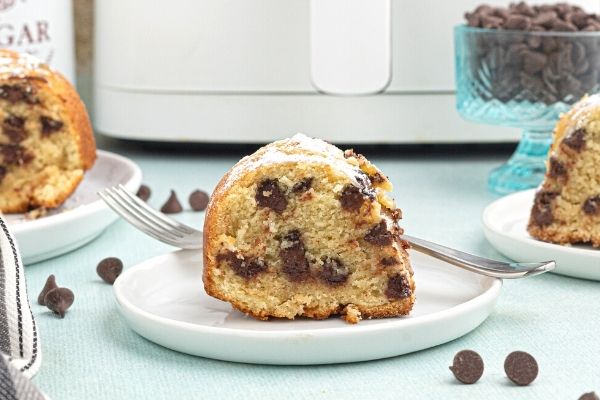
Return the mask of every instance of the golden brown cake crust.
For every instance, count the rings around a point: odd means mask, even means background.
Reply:
[[[293,318],[295,315],[275,315],[267,309],[258,309],[237,298],[224,292],[217,283],[218,264],[217,255],[221,247],[220,232],[220,227],[229,222],[224,219],[227,212],[221,209],[228,193],[232,186],[246,187],[252,185],[260,171],[260,166],[265,154],[269,149],[268,145],[254,154],[243,159],[224,175],[217,185],[206,210],[204,225],[204,271],[203,280],[206,293],[221,300],[229,302],[238,310],[260,320],[265,320],[272,317],[280,317]],[[341,314],[348,323],[355,323],[364,318],[380,318],[407,315],[411,310],[415,300],[415,287],[406,250],[408,246],[406,242],[400,241],[396,253],[402,263],[407,269],[408,283],[410,287],[410,293],[407,297],[395,300],[390,300],[382,304],[366,306],[351,303],[343,304],[333,304],[329,307],[320,307],[313,309],[305,307],[297,315],[315,319],[324,319],[334,315]],[[390,189],[391,185],[385,176],[361,156],[353,153],[346,153],[347,157],[356,158],[358,163],[375,178],[374,182],[381,187]],[[284,149],[293,155],[294,150],[290,147]],[[396,209],[395,215],[399,219],[400,211]],[[382,198],[383,204],[391,200]],[[393,207],[393,202],[389,205]]]
[[[39,93],[48,94],[56,103],[57,111],[61,116],[65,127],[77,144],[79,159],[79,168],[86,171],[92,167],[96,158],[96,146],[92,128],[85,106],[73,86],[59,73],[50,67],[31,56],[0,48],[0,85],[9,85],[25,82],[32,87]],[[74,175],[73,177],[65,181],[65,185],[55,195],[34,201],[23,200],[14,202],[4,206],[0,205],[0,211],[7,213],[25,212],[32,207],[40,207],[53,208],[62,204],[72,193],[77,187],[83,176]]]

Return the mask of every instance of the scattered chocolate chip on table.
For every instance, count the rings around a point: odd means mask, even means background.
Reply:
[[[147,185],[143,184],[142,184],[138,190],[136,194],[138,197],[144,201],[148,201],[151,195],[151,190]]]
[[[528,353],[521,351],[515,351],[510,353],[505,360],[504,366],[505,372],[508,378],[517,385],[524,386],[531,384],[536,378],[538,374],[538,364],[534,357]]]
[[[67,309],[73,304],[74,300],[74,293],[70,289],[66,288],[59,288],[61,287],[52,289],[45,294],[44,301],[45,305],[52,311],[60,316],[60,318],[64,318]]]
[[[584,393],[584,394],[580,396],[578,400],[600,400],[600,398],[596,393],[592,391],[593,392]]]
[[[118,258],[114,257],[109,257],[100,261],[97,266],[96,270],[98,275],[106,282],[110,284],[113,284],[118,276],[120,275],[123,269],[123,265],[122,261]]]
[[[453,365],[449,367],[456,379],[465,384],[472,384],[478,381],[482,376],[484,369],[484,364],[482,359],[477,352],[470,350],[462,350],[456,354],[453,360]]]
[[[45,302],[45,297],[48,292],[53,289],[58,288],[58,285],[56,284],[55,277],[52,273],[47,279],[45,284],[42,290],[38,296],[37,300],[39,305],[46,305]]]
[[[205,210],[208,204],[209,200],[209,196],[206,192],[199,190],[194,190],[190,195],[188,200],[191,208],[195,211],[201,211]]]
[[[179,213],[183,211],[183,208],[180,203],[174,190],[171,190],[170,195],[168,199],[161,208],[160,211],[166,214],[170,214]]]

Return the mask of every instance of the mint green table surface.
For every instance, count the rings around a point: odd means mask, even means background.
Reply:
[[[395,358],[351,364],[315,366],[265,366],[225,362],[180,354],[150,342],[130,330],[118,311],[111,287],[100,280],[95,271],[97,261],[108,256],[121,257],[126,267],[174,249],[151,239],[122,221],[118,221],[93,242],[69,254],[26,267],[30,300],[34,302],[47,276],[54,272],[59,285],[73,289],[77,300],[62,321],[43,307],[33,304],[42,341],[43,363],[33,382],[54,400],[83,399],[361,399],[577,399],[583,392],[600,389],[600,283],[547,274],[526,280],[506,281],[494,312],[479,328],[462,338],[434,348]],[[481,227],[481,214],[485,206],[494,199],[485,189],[487,173],[507,155],[379,155],[374,151],[366,153],[390,178],[394,185],[397,201],[404,213],[403,225],[407,233],[485,256],[501,258],[485,240]],[[141,150],[111,142],[103,146],[132,158],[142,167],[145,180],[152,188],[151,204],[159,208],[173,187],[184,203],[192,189],[201,188],[210,192],[221,176],[238,159],[237,155]],[[513,350],[526,350],[537,358],[540,368],[538,379],[530,387],[516,387],[506,379],[503,369],[504,357]],[[477,384],[469,386],[456,383],[448,368],[455,353],[466,348],[477,350],[485,361],[485,374]],[[186,212],[177,216],[182,222],[201,227],[203,213]]]

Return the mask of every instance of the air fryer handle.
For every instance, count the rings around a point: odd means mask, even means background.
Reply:
[[[391,7],[390,0],[310,0],[310,59],[312,84],[318,90],[327,94],[346,95],[363,95],[381,92],[388,86],[391,80]]]

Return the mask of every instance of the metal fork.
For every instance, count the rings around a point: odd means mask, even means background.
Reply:
[[[108,206],[127,221],[143,232],[152,237],[167,244],[184,249],[201,249],[203,241],[203,232],[176,221],[153,209],[135,195],[128,191],[120,184],[118,187],[107,188],[98,193]],[[431,242],[406,235],[402,237],[411,244],[413,249],[469,271],[488,276],[507,279],[521,278],[540,274],[554,269],[555,265],[554,261],[531,263],[501,262],[473,255]]]

